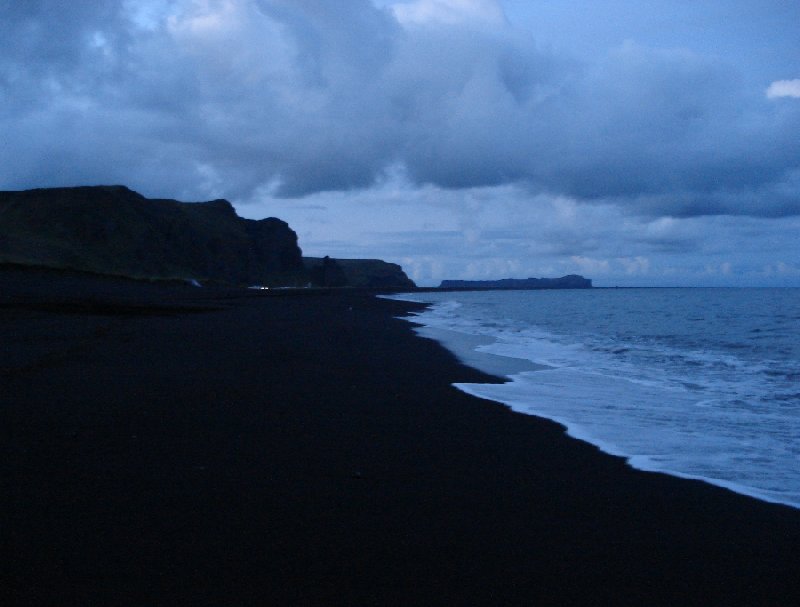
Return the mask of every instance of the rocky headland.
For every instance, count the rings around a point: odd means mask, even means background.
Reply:
[[[376,259],[343,259],[304,257],[304,262],[309,271],[312,283],[322,286],[346,286],[364,288],[404,288],[413,289],[417,286],[405,273],[400,265]]]

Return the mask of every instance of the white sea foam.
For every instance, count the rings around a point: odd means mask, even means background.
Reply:
[[[758,327],[769,326],[777,341],[759,346],[743,333],[752,333],[762,340],[761,331],[750,328],[754,321],[747,306],[730,311],[730,293],[689,294],[662,290],[611,296],[607,293],[489,293],[429,294],[417,299],[436,303],[413,320],[451,335],[441,342],[468,364],[482,368],[477,352],[493,356],[495,367],[502,369],[501,358],[531,361],[537,370],[487,371],[510,378],[506,384],[456,384],[464,392],[504,403],[517,412],[549,418],[564,425],[571,436],[592,443],[608,453],[625,457],[633,467],[707,481],[764,500],[800,507],[800,391],[792,332],[797,336],[797,313],[780,332],[771,323],[777,314],[758,321]],[[724,321],[710,327],[708,319],[722,305]],[[789,305],[800,311],[800,292],[789,297]],[[477,336],[479,340],[453,339],[453,333]],[[657,321],[652,318],[668,305],[670,312]],[[658,298],[655,307],[648,298]]]

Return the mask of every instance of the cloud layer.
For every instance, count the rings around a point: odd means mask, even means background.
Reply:
[[[447,278],[486,279],[502,277],[553,276],[576,273],[594,278],[596,286],[800,285],[800,245],[797,241],[800,217],[766,218],[735,216],[686,217],[649,217],[633,215],[617,205],[598,203],[589,205],[564,196],[532,195],[523,187],[510,185],[452,190],[433,186],[415,187],[395,176],[374,188],[357,192],[321,193],[308,196],[301,201],[276,198],[240,205],[240,211],[252,217],[262,217],[267,209],[295,225],[304,250],[310,255],[342,257],[383,257],[401,264],[419,284],[434,285]]]
[[[753,91],[742,85],[734,65],[684,50],[663,50],[627,43],[588,64],[543,48],[504,18],[500,5],[490,0],[421,0],[380,7],[367,0],[156,0],[137,2],[32,0],[0,3],[0,125],[6,140],[0,151],[0,182],[5,189],[74,183],[122,182],[157,196],[248,198],[258,192],[288,197],[369,188],[399,166],[411,183],[455,189],[516,185],[535,194],[564,195],[581,201],[620,205],[629,212],[650,216],[746,215],[772,217],[800,214],[800,104],[795,100],[798,80],[787,80]]]
[[[776,98],[785,97],[800,98],[800,79],[796,79],[792,80],[782,80],[771,83],[766,92],[767,96],[772,99]]]

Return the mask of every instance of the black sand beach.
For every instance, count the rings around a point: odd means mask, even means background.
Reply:
[[[758,501],[701,483],[636,471],[588,445],[566,437],[561,427],[458,392],[451,382],[497,381],[461,364],[435,342],[417,337],[401,317],[417,304],[382,300],[363,292],[311,292],[205,289],[6,268],[0,272],[0,424],[2,435],[2,605],[548,605],[553,604],[800,605],[800,510]]]

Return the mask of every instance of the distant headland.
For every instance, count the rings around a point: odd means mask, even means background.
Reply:
[[[439,289],[466,289],[470,290],[479,289],[506,290],[564,289],[583,289],[592,288],[592,280],[578,275],[568,275],[558,278],[539,278],[487,280],[472,281],[468,280],[445,280],[441,282]]]
[[[231,203],[221,199],[207,202],[189,203],[168,199],[149,199],[123,185],[39,189],[0,192],[0,263],[80,271],[150,280],[182,280],[200,284],[219,284],[228,285],[353,287],[414,289],[415,285],[398,265],[376,260],[343,260],[303,257],[296,234],[285,221],[275,218],[252,220],[239,217]]]

